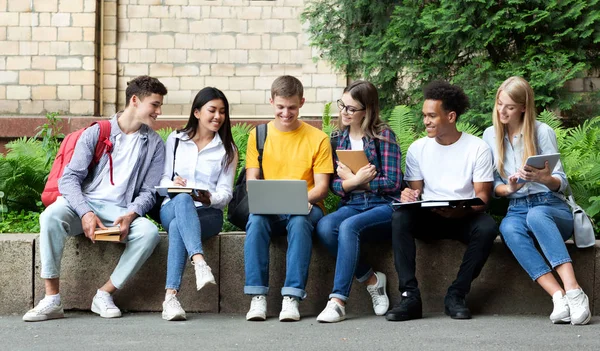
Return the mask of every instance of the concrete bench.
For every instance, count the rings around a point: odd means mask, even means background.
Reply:
[[[207,260],[212,269],[218,284],[196,291],[192,266],[188,264],[183,279],[180,300],[187,312],[232,313],[246,313],[251,299],[243,294],[244,279],[243,232],[220,233],[222,234],[206,241],[204,247]],[[480,276],[475,282],[468,300],[474,313],[495,314],[550,314],[552,301],[537,284],[532,282],[501,241],[497,238],[489,259]],[[68,239],[62,262],[61,294],[66,309],[89,310],[94,291],[105,282],[114,268],[123,249],[122,245],[111,243],[92,243],[83,236]],[[39,242],[36,235],[14,235],[2,234],[0,238],[0,314],[23,313],[43,296],[43,281],[39,276]],[[443,312],[443,296],[448,286],[454,279],[466,246],[456,241],[444,240],[431,243],[417,241],[417,274],[421,288],[425,312]],[[165,285],[168,238],[163,234],[156,250],[139,272],[126,286],[115,295],[115,302],[125,311],[161,311]],[[335,261],[315,239],[307,288],[308,296],[300,305],[302,315],[315,317],[324,307],[332,288]],[[593,248],[577,250],[571,241],[567,245],[573,259],[578,280],[588,295],[595,314],[600,314],[600,282],[595,279],[596,263],[600,256],[599,243]],[[285,256],[287,245],[285,238],[278,237],[271,244],[270,277],[270,291],[268,297],[268,315],[276,316],[281,308],[280,290],[285,278]],[[388,292],[392,305],[399,301],[398,282],[393,263],[393,255],[390,242],[364,244],[363,249],[369,262],[388,276]],[[352,314],[373,314],[370,299],[363,284],[354,283],[346,312]]]

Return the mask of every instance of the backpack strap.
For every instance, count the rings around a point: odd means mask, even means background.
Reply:
[[[266,141],[267,133],[267,124],[261,124],[256,127],[256,145],[258,153],[259,153],[258,158],[259,165],[260,169],[260,179],[264,179],[264,177],[262,165],[264,146]]]
[[[179,138],[175,138],[175,142],[173,154],[173,171],[171,179],[173,182],[175,175],[175,163],[176,153],[179,143],[180,139]]]
[[[113,149],[113,145],[110,139],[111,128],[111,124],[110,120],[100,120],[91,124],[98,124],[100,128],[99,138],[96,145],[94,157],[92,162],[94,165],[98,164],[101,158],[105,152],[108,156],[109,160],[110,184],[114,185],[113,176],[113,162],[111,153]]]

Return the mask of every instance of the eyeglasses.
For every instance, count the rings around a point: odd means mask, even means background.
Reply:
[[[365,110],[365,108],[358,109],[352,106],[346,106],[340,98],[338,101],[337,99],[337,106],[341,113],[342,112],[345,110],[348,115],[352,115],[356,112]]]

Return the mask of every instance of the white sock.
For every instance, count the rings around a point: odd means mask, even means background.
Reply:
[[[61,302],[60,293],[58,293],[54,295],[45,295],[44,299],[48,299],[49,300],[53,303],[58,306]]]

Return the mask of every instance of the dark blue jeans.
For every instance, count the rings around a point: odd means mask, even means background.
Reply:
[[[338,298],[345,302],[349,296],[354,275],[360,283],[366,281],[373,273],[373,269],[360,258],[360,243],[371,240],[386,240],[391,238],[391,218],[393,211],[389,201],[379,196],[367,192],[355,194],[335,212],[327,215],[318,222],[316,232],[318,237],[336,259],[336,264],[333,291],[328,298]]]

